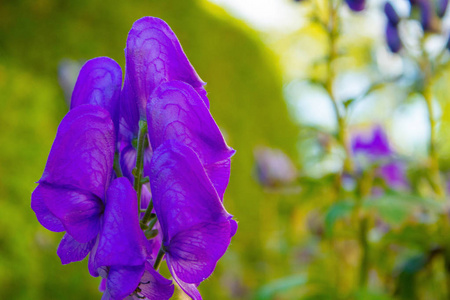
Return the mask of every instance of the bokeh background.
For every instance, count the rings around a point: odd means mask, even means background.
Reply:
[[[368,1],[366,11],[355,13],[342,4],[337,17],[339,21],[336,58],[330,63],[329,33],[316,20],[326,8],[327,0],[312,1],[269,0],[265,1],[185,0],[108,1],[4,0],[0,3],[0,299],[100,299],[99,279],[88,276],[86,261],[62,266],[55,252],[62,234],[49,232],[39,225],[30,207],[30,196],[42,172],[59,123],[68,110],[67,101],[79,67],[85,61],[96,56],[110,56],[124,68],[124,50],[127,33],[136,19],[149,15],[164,19],[176,33],[189,59],[207,86],[212,113],[228,142],[237,152],[232,161],[232,173],[224,204],[239,222],[239,229],[228,250],[211,277],[199,286],[204,299],[450,299],[448,208],[446,177],[450,170],[450,97],[447,92],[450,81],[446,64],[430,84],[437,155],[430,161],[430,120],[423,94],[423,74],[414,57],[390,52],[384,40],[385,19],[382,0]],[[448,58],[444,50],[450,28],[444,17],[441,30],[429,41],[431,57]],[[324,89],[326,81],[331,83],[332,96],[345,120],[345,127],[338,125],[329,94]],[[420,25],[417,20],[404,26],[402,33],[414,35]],[[408,16],[407,1],[397,0],[396,9]],[[430,171],[435,160],[441,165],[437,180]]]

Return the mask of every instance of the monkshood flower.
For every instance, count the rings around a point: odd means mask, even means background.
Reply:
[[[147,102],[154,89],[163,82],[179,80],[191,85],[202,98],[205,103],[209,108],[209,103],[204,87],[205,83],[200,78],[185,55],[177,38],[168,25],[160,19],[151,17],[144,17],[134,23],[128,35],[125,51],[126,60],[125,79],[121,95],[120,106],[121,115],[120,122],[120,163],[124,176],[132,180],[131,172],[135,165],[136,159],[136,141],[139,130],[139,120],[145,120]],[[148,165],[151,158],[151,149],[146,146],[144,157],[144,164]],[[148,176],[145,170],[143,176]]]
[[[405,167],[403,163],[395,159],[395,154],[389,143],[386,133],[381,126],[375,126],[369,133],[362,133],[352,136],[351,148],[359,169],[363,168],[367,165],[377,164],[377,175],[384,179],[389,186],[393,188],[406,188],[408,184],[406,177]]]
[[[211,181],[207,175],[198,156],[191,148],[184,145],[175,140],[166,140],[154,153],[151,164],[152,173],[150,179],[156,213],[160,222],[163,235],[163,245],[161,249],[165,252],[167,264],[173,277],[180,287],[193,299],[202,299],[196,287],[212,273],[219,258],[223,256],[238,225],[226,211],[218,194]]]
[[[398,27],[399,21],[400,23],[400,18],[396,11],[390,2],[386,2],[384,7],[384,11],[387,18],[386,30],[385,31],[386,42],[391,52],[395,53],[399,52],[402,47],[402,43],[400,37]]]

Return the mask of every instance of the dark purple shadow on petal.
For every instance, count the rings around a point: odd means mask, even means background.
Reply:
[[[96,237],[100,228],[100,221],[104,208],[103,202],[96,196],[90,193],[81,190],[61,187],[54,185],[48,184],[44,182],[39,184],[34,193],[40,194],[50,212],[61,221],[66,231],[75,239],[80,243],[87,243]]]
[[[95,269],[104,266],[130,266],[143,265],[147,255],[146,253],[147,241],[139,225],[136,194],[127,178],[122,177],[113,181],[107,192],[107,203],[104,214],[102,228],[100,232],[98,245],[96,251],[93,264]]]
[[[44,172],[40,182],[82,190],[93,193],[99,198],[104,200],[105,193],[112,175],[115,145],[114,126],[109,114],[106,110],[101,107],[87,104],[79,106],[69,111],[62,121],[58,129],[55,140],[52,146]]]
[[[208,101],[206,97],[206,92],[203,87],[205,83],[201,80],[188,60],[177,38],[172,30],[163,20],[153,17],[145,17],[136,21],[133,25],[128,35],[125,52],[126,60],[126,71],[124,89],[127,101],[133,101],[138,104],[139,112],[141,118],[145,117],[145,111],[147,100],[154,89],[160,84],[165,81],[178,80],[183,81],[189,84],[198,91],[208,106]]]
[[[95,238],[86,243],[80,243],[76,241],[73,237],[66,233],[62,239],[57,250],[57,253],[61,260],[61,264],[67,264],[69,263],[83,260],[91,250],[95,242]]]
[[[201,162],[219,195],[222,198],[229,180],[230,172],[230,158],[235,152],[232,148],[228,147],[218,127],[209,111],[198,94],[192,87],[185,83],[180,81],[171,81],[160,85],[153,93],[147,107],[147,115],[150,141],[153,149],[159,147],[165,140],[172,139],[176,140],[192,149],[198,156]]]
[[[72,94],[71,103],[71,109],[80,105],[87,104],[99,105],[107,110],[110,114],[114,124],[116,135],[119,128],[119,99],[122,82],[122,71],[119,65],[113,59],[106,57],[97,57],[86,62],[81,69]]]

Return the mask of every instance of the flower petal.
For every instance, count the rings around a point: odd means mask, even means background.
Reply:
[[[31,207],[35,213],[38,220],[42,226],[51,231],[57,232],[66,231],[63,225],[59,219],[55,215],[51,213],[44,201],[44,195],[42,194],[40,189],[36,188],[33,192],[31,198]]]
[[[124,85],[125,99],[129,101],[133,101],[137,104],[141,118],[145,116],[146,103],[153,90],[162,82],[173,80],[180,80],[189,84],[198,91],[207,106],[208,102],[206,92],[203,87],[204,83],[199,77],[187,58],[177,38],[171,29],[163,20],[153,17],[145,17],[136,21],[133,25],[128,35],[125,52],[126,58],[126,72]]]
[[[113,181],[107,192],[107,204],[105,209],[102,228],[100,232],[98,245],[93,262],[95,269],[104,266],[130,266],[143,265],[147,255],[146,253],[147,241],[139,225],[136,194],[127,178],[121,177]]]
[[[91,193],[76,189],[65,188],[43,182],[38,185],[33,194],[42,198],[49,211],[62,223],[66,231],[76,240],[80,243],[87,243],[96,237],[100,228],[100,221],[104,208],[103,201]]]
[[[101,199],[103,199],[110,179],[112,175],[115,145],[114,130],[114,126],[109,114],[106,110],[98,106],[88,105],[79,106],[71,110],[63,119],[59,127],[42,177],[39,182],[44,182],[49,184],[83,190],[94,194]]]
[[[168,264],[168,268],[174,279],[178,285],[191,299],[196,300],[202,300],[201,294],[199,292],[197,288],[198,284],[192,284],[186,283],[179,279],[174,271],[171,266],[171,265]]]
[[[229,221],[230,214],[227,213],[215,190],[205,172],[197,156],[189,147],[185,146],[174,140],[168,140],[163,144],[154,152],[151,164],[151,170],[150,181],[155,211],[158,217],[163,233],[165,244],[178,233],[201,223],[220,223],[225,221]]]
[[[217,262],[223,255],[228,247],[231,238],[230,229],[230,223],[226,221],[219,223],[201,223],[175,235],[172,239],[167,247],[167,253],[166,258],[168,265],[172,266],[174,272],[183,282],[190,283],[198,283],[204,281],[214,270]]]
[[[106,57],[97,57],[86,62],[81,69],[72,94],[71,103],[71,109],[80,105],[87,104],[99,105],[107,110],[110,114],[115,126],[115,132],[117,133],[119,126],[119,99],[122,82],[122,71],[120,66],[113,59]]]
[[[123,299],[135,291],[145,270],[144,264],[130,267],[119,266],[115,266],[111,267],[108,273],[107,280],[107,289],[101,300],[109,299],[114,300],[121,300]]]
[[[83,260],[91,250],[95,242],[95,238],[86,243],[80,243],[76,241],[73,237],[66,233],[62,239],[57,250],[57,253],[61,260],[61,264],[67,264],[69,263]]]
[[[232,148],[228,147],[218,127],[209,111],[198,94],[192,87],[185,83],[180,81],[171,81],[160,85],[153,93],[147,107],[147,114],[150,140],[153,150],[160,146],[165,140],[174,139],[190,147],[197,154],[209,177],[213,183],[220,197],[222,198],[229,180],[230,170],[230,158],[235,152]]]
[[[165,278],[156,271],[153,268],[147,261],[146,263],[145,272],[141,279],[139,287],[141,290],[140,294],[144,296],[150,300],[161,300],[170,299],[174,292],[174,286],[171,280]]]

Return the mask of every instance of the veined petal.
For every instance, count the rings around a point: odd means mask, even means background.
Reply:
[[[208,102],[205,89],[203,87],[204,83],[199,77],[187,58],[177,38],[171,29],[163,20],[153,17],[145,17],[136,21],[133,25],[128,35],[125,52],[126,58],[126,72],[124,86],[125,98],[129,101],[133,101],[137,104],[141,118],[145,116],[146,103],[153,90],[160,84],[165,81],[178,80],[186,82],[196,89],[208,107]]]
[[[172,281],[165,278],[153,269],[152,265],[147,262],[146,263],[145,271],[141,279],[139,286],[141,290],[140,294],[145,297],[149,300],[163,300],[170,299],[174,292],[174,286]]]
[[[115,145],[114,130],[114,126],[109,113],[104,109],[98,106],[88,104],[76,107],[68,112],[68,113],[63,119],[58,129],[55,140],[52,146],[46,166],[42,177],[39,182],[44,182],[49,184],[83,190],[94,194],[99,198],[104,200],[105,193],[112,175]]]
[[[150,181],[155,211],[158,217],[162,230],[165,244],[171,240],[177,233],[188,229],[201,223],[220,223],[225,221],[229,221],[230,214],[227,213],[215,190],[205,172],[196,154],[189,147],[185,146],[174,140],[168,140],[154,151],[152,159]]]
[[[122,71],[119,65],[113,59],[106,57],[97,57],[86,62],[81,69],[72,94],[71,103],[71,109],[80,105],[87,104],[99,105],[107,110],[110,114],[115,126],[115,132],[117,133],[119,126],[119,99],[122,82]]]
[[[204,281],[214,270],[217,262],[223,255],[228,247],[231,238],[230,231],[230,223],[226,221],[219,223],[201,223],[175,235],[171,240],[167,248],[167,253],[166,257],[167,263],[171,265],[173,270],[182,281],[188,283],[198,283]]]
[[[49,211],[61,222],[67,232],[76,240],[80,243],[87,243],[96,237],[100,228],[100,221],[104,208],[103,202],[96,196],[88,192],[76,189],[66,188],[55,185],[44,183],[40,183],[38,187],[34,190],[33,196],[42,198]]]
[[[115,266],[111,267],[108,273],[107,278],[106,290],[103,295],[102,300],[121,300],[123,299],[135,291],[145,270],[144,264],[130,267],[120,266]]]
[[[193,300],[202,300],[201,294],[199,292],[197,288],[198,284],[192,284],[186,283],[179,279],[170,264],[168,264],[168,268],[174,279],[180,288]]]
[[[102,228],[100,232],[98,244],[93,261],[94,267],[96,269],[103,266],[130,266],[143,265],[147,255],[146,253],[147,241],[139,225],[136,193],[127,178],[121,177],[113,181],[107,192],[107,203],[104,214]]]
[[[134,180],[134,177],[132,173],[133,168],[136,166],[136,159],[137,153],[135,148],[130,144],[124,148],[123,149],[120,153],[119,161],[120,167],[124,176],[125,177],[129,179],[132,184]]]
[[[229,180],[230,170],[230,158],[235,152],[232,148],[228,147],[218,127],[209,111],[196,91],[189,85],[180,81],[172,81],[161,84],[153,93],[147,107],[147,115],[150,140],[153,150],[160,146],[165,140],[172,139],[176,140],[185,145],[190,147],[198,156],[201,162],[219,195],[222,198]]]
[[[62,264],[67,264],[69,263],[83,260],[91,250],[95,242],[95,238],[86,243],[80,243],[76,241],[73,237],[66,233],[62,239],[57,250],[57,253],[61,260]]]

